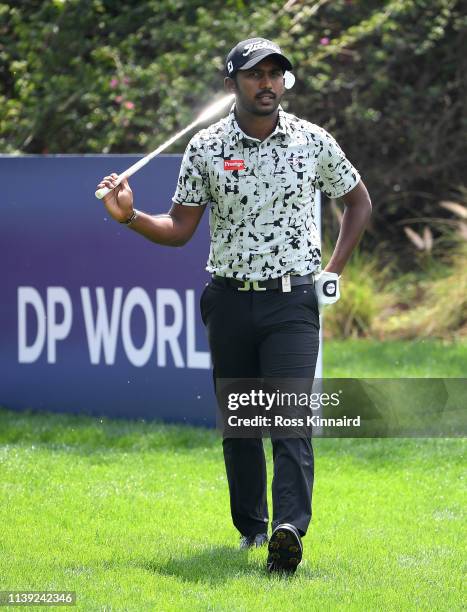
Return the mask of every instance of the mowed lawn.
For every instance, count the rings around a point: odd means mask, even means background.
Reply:
[[[142,422],[61,415],[17,413],[3,409],[0,414],[0,590],[72,590],[77,592],[77,610],[462,610],[465,606],[462,589],[465,542],[464,440],[460,439],[316,439],[314,443],[316,464],[313,522],[304,541],[304,560],[293,578],[269,577],[265,571],[266,550],[238,552],[238,536],[231,523],[220,439],[214,431]],[[364,352],[374,347],[355,344],[352,350]],[[270,444],[265,442],[271,467]]]
[[[453,343],[424,339],[409,341],[399,341],[381,342],[359,340],[329,341],[324,342],[324,357],[323,361],[324,373],[326,377],[381,378],[418,378],[435,377],[467,378],[467,341]]]

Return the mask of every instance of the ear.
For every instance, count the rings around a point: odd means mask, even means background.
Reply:
[[[225,77],[224,82],[224,90],[228,93],[236,93],[237,87],[236,89],[236,84],[235,80],[230,77]]]

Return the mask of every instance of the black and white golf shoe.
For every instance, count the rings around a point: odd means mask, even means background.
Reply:
[[[291,524],[285,523],[279,525],[274,529],[269,542],[268,549],[267,570],[271,573],[286,573],[293,574],[302,559],[303,552],[303,548],[300,535],[297,529]]]
[[[258,534],[251,536],[241,536],[240,543],[240,550],[246,550],[252,548],[258,548],[267,544],[268,540],[268,536],[265,532],[260,534]]]

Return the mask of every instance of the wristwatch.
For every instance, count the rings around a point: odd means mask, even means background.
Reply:
[[[133,211],[130,217],[124,221],[119,222],[128,226],[134,223],[138,216],[137,210],[135,209],[133,209]]]

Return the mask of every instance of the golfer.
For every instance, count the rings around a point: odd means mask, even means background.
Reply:
[[[229,115],[194,135],[185,152],[170,213],[153,216],[134,209],[132,192],[127,180],[116,186],[117,173],[104,178],[98,186],[113,189],[103,200],[111,217],[157,244],[180,247],[190,240],[207,206],[210,211],[210,251],[206,270],[213,276],[201,295],[201,316],[206,327],[214,370],[214,379],[292,379],[302,381],[311,389],[319,346],[319,305],[336,301],[339,296],[339,278],[371,215],[371,201],[361,178],[331,135],[322,128],[285,112],[280,105],[293,65],[276,44],[260,37],[239,42],[226,57],[224,87],[236,97]],[[262,437],[224,437],[223,446],[233,523],[240,533],[240,548],[268,545],[267,569],[271,572],[294,572],[303,557],[302,541],[311,520],[314,461],[311,441],[308,436],[272,437],[274,463],[272,535],[268,540],[268,520],[266,468]],[[317,188],[332,198],[343,198],[345,209],[339,236],[329,262],[321,272],[321,255],[315,218],[314,201]]]

